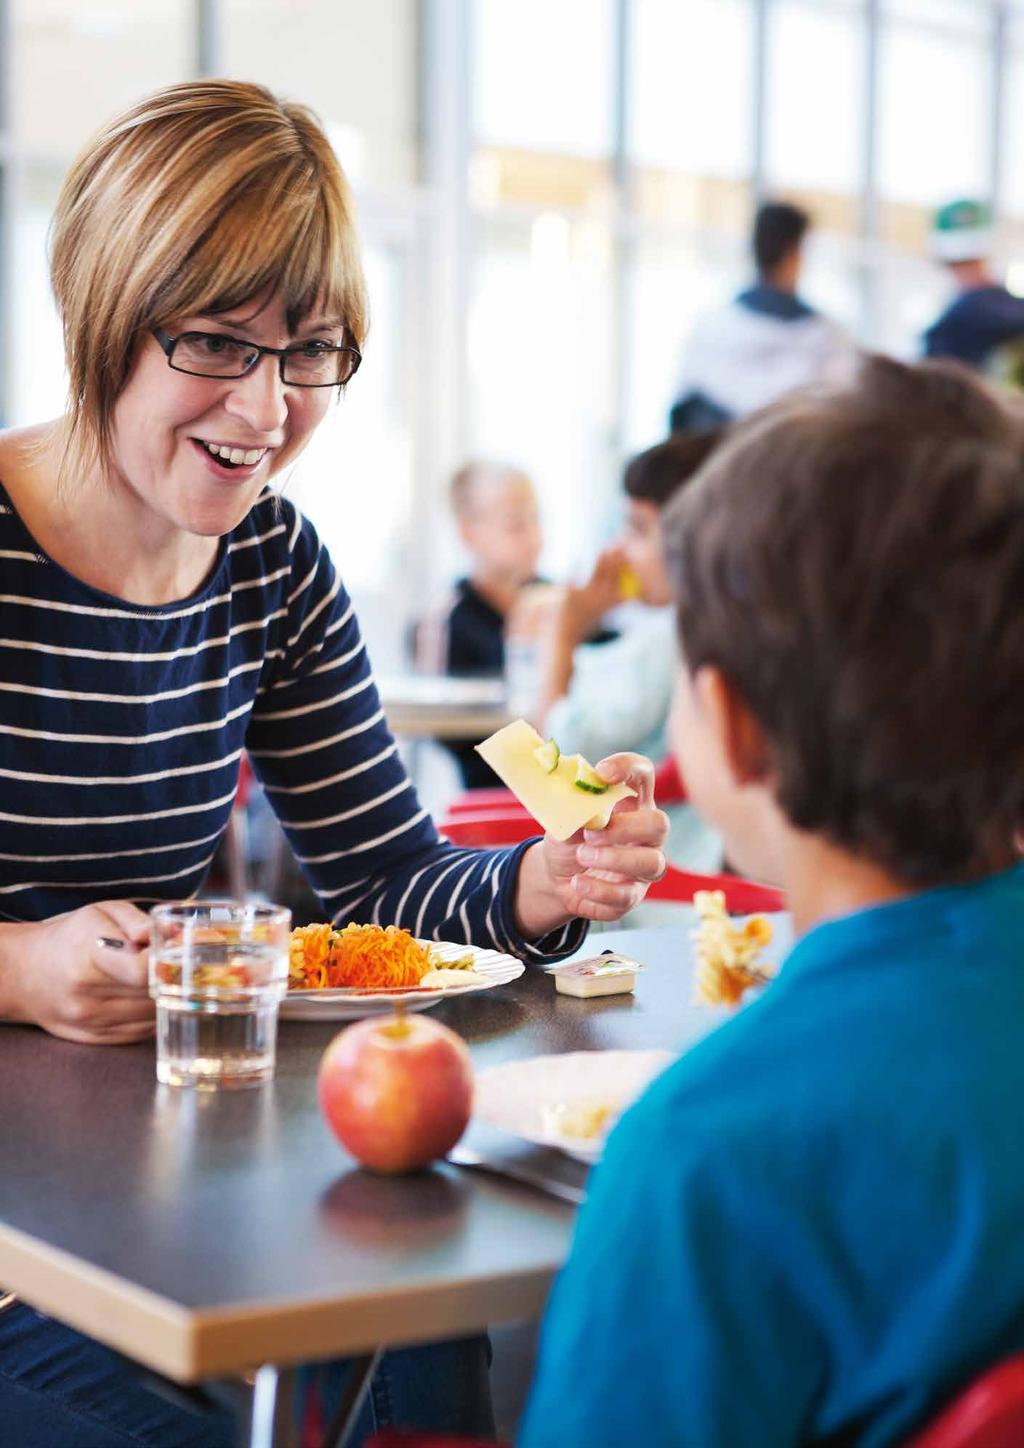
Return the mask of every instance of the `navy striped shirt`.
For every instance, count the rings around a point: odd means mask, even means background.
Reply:
[[[0,485],[0,920],[37,920],[96,901],[124,897],[144,908],[157,901],[191,898],[202,884],[233,805],[242,749],[246,749],[306,874],[332,920],[404,924],[420,936],[488,944],[538,961],[577,947],[586,925],[578,921],[531,945],[514,929],[513,898],[521,850],[479,851],[455,848],[440,839],[405,772],[384,717],[351,602],[312,525],[289,503],[267,491],[239,527],[221,541],[216,562],[203,587],[183,601],[155,608],[128,603],[79,581],[41,551]]]

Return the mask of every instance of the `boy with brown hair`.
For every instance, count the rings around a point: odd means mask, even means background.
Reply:
[[[1024,429],[1019,413],[960,369],[939,363],[912,367],[873,358],[850,388],[787,400],[742,424],[666,517],[683,656],[672,735],[694,801],[719,828],[740,868],[786,886],[797,940],[777,979],[747,1008],[671,1066],[614,1130],[581,1217],[573,1254],[553,1294],[523,1444],[853,1445],[863,1448],[899,1443],[984,1366],[1024,1348],[1024,1049],[1024,872],[1015,843],[1024,817]]]

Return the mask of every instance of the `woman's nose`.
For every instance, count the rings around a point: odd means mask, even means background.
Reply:
[[[254,432],[271,433],[279,429],[286,419],[288,409],[284,383],[281,379],[279,362],[276,357],[264,355],[250,372],[234,381],[226,399],[226,407],[229,414],[243,420]]]

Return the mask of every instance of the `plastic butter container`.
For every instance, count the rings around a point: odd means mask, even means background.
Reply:
[[[635,991],[636,975],[643,967],[636,961],[611,951],[606,951],[601,954],[583,961],[555,968],[553,972],[557,992],[583,998]]]

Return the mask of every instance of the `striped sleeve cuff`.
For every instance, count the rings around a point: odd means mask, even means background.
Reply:
[[[504,948],[528,963],[543,964],[565,958],[578,950],[584,942],[589,928],[589,921],[577,918],[537,939],[527,941],[515,924],[515,896],[521,862],[524,852],[543,837],[536,836],[508,850],[492,877],[494,894],[488,914],[496,938],[507,942]]]

